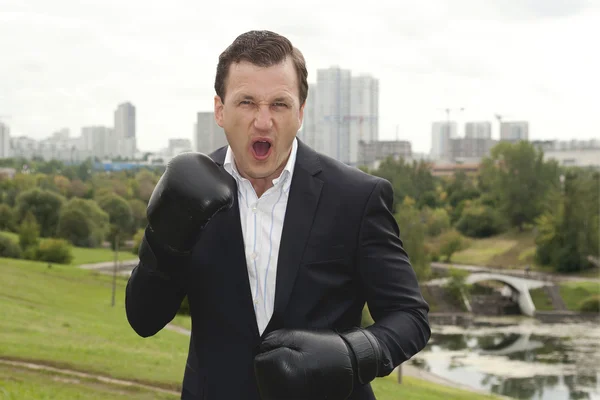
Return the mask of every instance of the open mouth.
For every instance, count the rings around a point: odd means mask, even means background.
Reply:
[[[270,154],[272,145],[270,141],[264,140],[258,140],[252,143],[252,150],[254,157],[260,160],[266,159],[269,155]]]

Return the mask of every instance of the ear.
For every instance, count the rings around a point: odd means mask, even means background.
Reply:
[[[303,123],[304,109],[306,104],[306,100],[300,107],[299,112],[299,117],[298,115],[299,121],[299,126],[301,127]]]
[[[223,128],[223,111],[224,105],[220,97],[221,96],[216,95],[214,98],[214,115],[216,123],[222,128]]]

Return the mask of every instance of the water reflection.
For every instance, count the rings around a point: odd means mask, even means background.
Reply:
[[[465,327],[447,326],[434,326],[430,344],[410,363],[430,372],[460,383],[517,399],[555,400],[600,399],[599,375],[600,353],[598,346],[600,339],[600,327],[590,323],[566,324],[544,324],[531,319],[513,318],[500,318],[475,321],[473,325]]]

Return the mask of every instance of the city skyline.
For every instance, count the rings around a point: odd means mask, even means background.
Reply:
[[[370,74],[379,80],[379,138],[384,141],[397,138],[412,142],[414,152],[429,152],[431,145],[431,122],[446,119],[444,109],[465,107],[465,111],[452,111],[450,118],[458,122],[460,136],[466,121],[491,121],[493,139],[500,137],[495,114],[503,114],[505,120],[528,120],[530,125],[530,139],[589,139],[597,136],[594,103],[599,87],[594,72],[600,69],[600,55],[590,51],[585,39],[600,35],[600,4],[582,1],[511,1],[493,4],[470,1],[397,2],[365,8],[346,5],[319,7],[316,14],[313,6],[259,7],[229,2],[241,15],[230,15],[220,5],[203,6],[195,2],[182,1],[177,8],[164,4],[146,8],[133,1],[125,5],[109,2],[92,5],[63,0],[52,3],[9,1],[0,14],[0,44],[6,56],[0,64],[0,75],[10,78],[0,82],[0,119],[11,128],[11,136],[25,135],[39,140],[64,126],[77,133],[85,126],[98,125],[111,126],[113,106],[127,100],[136,106],[138,148],[152,152],[164,147],[165,138],[190,137],[190,127],[198,112],[212,112],[214,74],[218,55],[238,34],[250,29],[270,29],[288,36],[307,58],[310,83],[316,83],[316,70],[338,65],[354,74]],[[227,23],[213,17],[218,14],[227,15]]]

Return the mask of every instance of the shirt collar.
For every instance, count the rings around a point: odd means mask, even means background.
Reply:
[[[293,174],[297,153],[298,144],[297,143],[297,138],[294,139],[291,152],[285,167],[280,176],[272,180],[274,186],[284,182],[287,190],[291,182],[290,178]],[[234,161],[234,155],[231,149],[228,145],[223,165],[226,171],[232,175],[236,180],[241,181],[247,180],[241,176]]]

